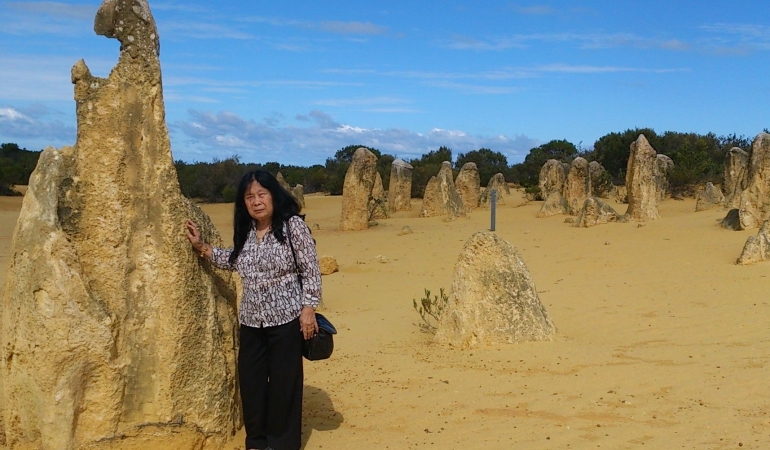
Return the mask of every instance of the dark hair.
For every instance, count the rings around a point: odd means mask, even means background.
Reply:
[[[245,194],[250,185],[255,181],[270,192],[273,204],[272,226],[272,233],[279,242],[283,243],[285,239],[283,233],[283,223],[289,220],[291,216],[299,215],[301,208],[296,199],[285,189],[281,186],[273,175],[263,170],[256,170],[247,173],[243,176],[238,187],[234,209],[234,232],[233,236],[234,248],[229,258],[230,264],[234,264],[243,248],[254,223],[254,219],[250,216],[245,201]]]

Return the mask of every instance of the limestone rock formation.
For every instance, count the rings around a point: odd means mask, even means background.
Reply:
[[[724,166],[724,182],[723,186],[725,198],[728,207],[732,208],[736,208],[740,206],[740,197],[742,192],[748,185],[748,178],[749,156],[747,152],[742,149],[734,146],[726,155]]]
[[[304,186],[301,184],[297,184],[290,192],[300,205],[302,209],[304,209],[306,205],[304,197]]]
[[[462,201],[463,206],[466,211],[471,211],[475,209],[479,206],[480,194],[480,176],[476,164],[472,162],[467,162],[460,170],[455,181],[455,187]]]
[[[696,212],[710,209],[719,206],[725,205],[725,197],[719,188],[715,187],[713,183],[708,182],[703,190],[698,193],[696,203]]]
[[[369,218],[369,204],[377,173],[376,169],[377,157],[367,149],[362,147],[357,149],[353,156],[351,164],[347,171],[344,181],[340,230],[345,231],[363,230],[368,228]]]
[[[463,207],[462,200],[457,192],[454,184],[451,163],[447,161],[443,162],[438,175],[431,178],[426,187],[420,217],[448,216],[452,218],[466,215]]]
[[[757,228],[767,219],[770,212],[770,133],[761,133],[753,140],[751,159],[748,174],[748,183],[746,188],[740,195],[739,215],[740,229],[747,230]]]
[[[338,271],[339,271],[339,267],[337,261],[334,257],[328,256],[324,256],[319,258],[319,263],[320,271],[322,275],[329,275]]]
[[[528,341],[551,340],[556,330],[538,296],[534,281],[524,262],[511,244],[492,232],[475,232],[464,246],[455,267],[450,298],[437,329],[436,337],[438,341],[462,348],[470,348],[482,345],[501,343],[518,343]]]
[[[770,260],[770,220],[766,220],[760,228],[758,234],[755,236],[750,236],[747,240],[741,254],[737,260],[737,264],[742,265],[746,265]]]
[[[670,187],[668,179],[668,172],[675,167],[672,159],[666,155],[658,154],[656,156],[656,160],[654,174],[654,180],[656,187],[657,197],[658,201],[664,200],[666,198],[670,195]]]
[[[397,159],[392,162],[388,193],[388,207],[390,212],[407,211],[411,211],[411,201],[412,175],[413,167],[401,159]]]
[[[574,222],[574,226],[587,228],[592,226],[614,222],[626,222],[624,216],[620,215],[608,204],[599,198],[595,197],[589,197],[585,201],[576,221]]]
[[[617,203],[622,204],[628,204],[627,189],[625,185],[621,185],[619,186],[614,186],[613,190],[613,194]]]
[[[640,134],[637,140],[631,144],[629,160],[627,164],[626,181],[628,208],[626,214],[630,219],[637,221],[651,220],[660,218],[657,205],[658,201],[658,187],[655,176],[656,172],[657,157],[656,153],[647,140],[644,135]]]
[[[567,202],[563,195],[564,185],[566,180],[566,176],[563,164],[556,159],[550,159],[542,167],[539,174],[539,185],[541,195],[545,200],[537,216],[541,218],[559,214],[563,214],[567,213]]]
[[[481,193],[480,202],[480,206],[489,207],[491,204],[491,194],[492,190],[496,190],[496,203],[499,205],[504,205],[506,197],[511,195],[510,189],[506,182],[502,173],[498,173],[491,177],[485,190]]]
[[[281,187],[291,194],[293,190],[290,185],[285,179],[281,172],[276,173],[276,179]]]
[[[240,426],[241,417],[236,378],[237,323],[234,282],[229,272],[215,270],[195,253],[184,235],[184,222],[189,218],[197,222],[206,241],[219,246],[222,242],[208,217],[181,195],[172,158],[164,111],[157,30],[146,0],[107,0],[99,7],[94,27],[97,33],[121,40],[120,60],[107,78],[93,77],[82,59],[72,68],[78,129],[76,146],[43,150],[29,184],[11,247],[9,270],[0,312],[0,411],[7,447],[50,450],[111,449],[134,442],[152,448],[194,444],[196,449],[219,449]]]
[[[381,176],[379,172],[375,172],[375,180],[369,202],[369,220],[385,219],[389,217],[389,214],[387,204],[388,203],[386,194],[384,190]]]
[[[614,187],[611,180],[611,177],[607,175],[604,167],[597,161],[591,161],[589,164],[589,170],[591,182],[591,195],[602,198],[609,198],[611,192]]]
[[[564,194],[567,204],[567,212],[571,215],[578,215],[586,199],[591,196],[591,184],[589,168],[589,164],[587,160],[581,157],[577,157],[572,161],[570,170],[567,176],[564,188]]]

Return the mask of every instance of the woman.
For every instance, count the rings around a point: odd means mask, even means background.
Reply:
[[[238,271],[243,283],[243,293],[239,310],[240,336],[238,367],[246,437],[246,449],[297,450],[301,445],[301,415],[303,382],[302,339],[310,339],[318,330],[314,311],[321,299],[321,280],[314,241],[307,226],[299,215],[300,206],[269,172],[258,170],[245,174],[238,188],[234,211],[234,247],[230,249],[217,248],[203,241],[196,224],[188,219],[187,236],[194,248],[218,267]]]

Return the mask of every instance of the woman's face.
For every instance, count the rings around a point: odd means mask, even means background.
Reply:
[[[273,212],[273,202],[271,192],[254,180],[247,189],[244,196],[245,204],[250,216],[258,222],[261,223],[271,223]]]

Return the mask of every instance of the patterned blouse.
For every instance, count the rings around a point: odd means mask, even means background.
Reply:
[[[241,252],[232,266],[228,261],[233,249],[212,248],[212,261],[217,267],[238,272],[242,279],[243,291],[239,314],[239,323],[253,327],[275,326],[287,323],[299,317],[301,310],[304,306],[318,307],[321,297],[321,277],[314,241],[307,226],[300,216],[293,216],[283,225],[284,243],[279,243],[271,231],[266,233],[261,242],[257,243],[256,230],[252,227]],[[302,280],[302,288],[298,280],[295,263],[289,243],[290,235]],[[290,234],[286,231],[290,226]]]

